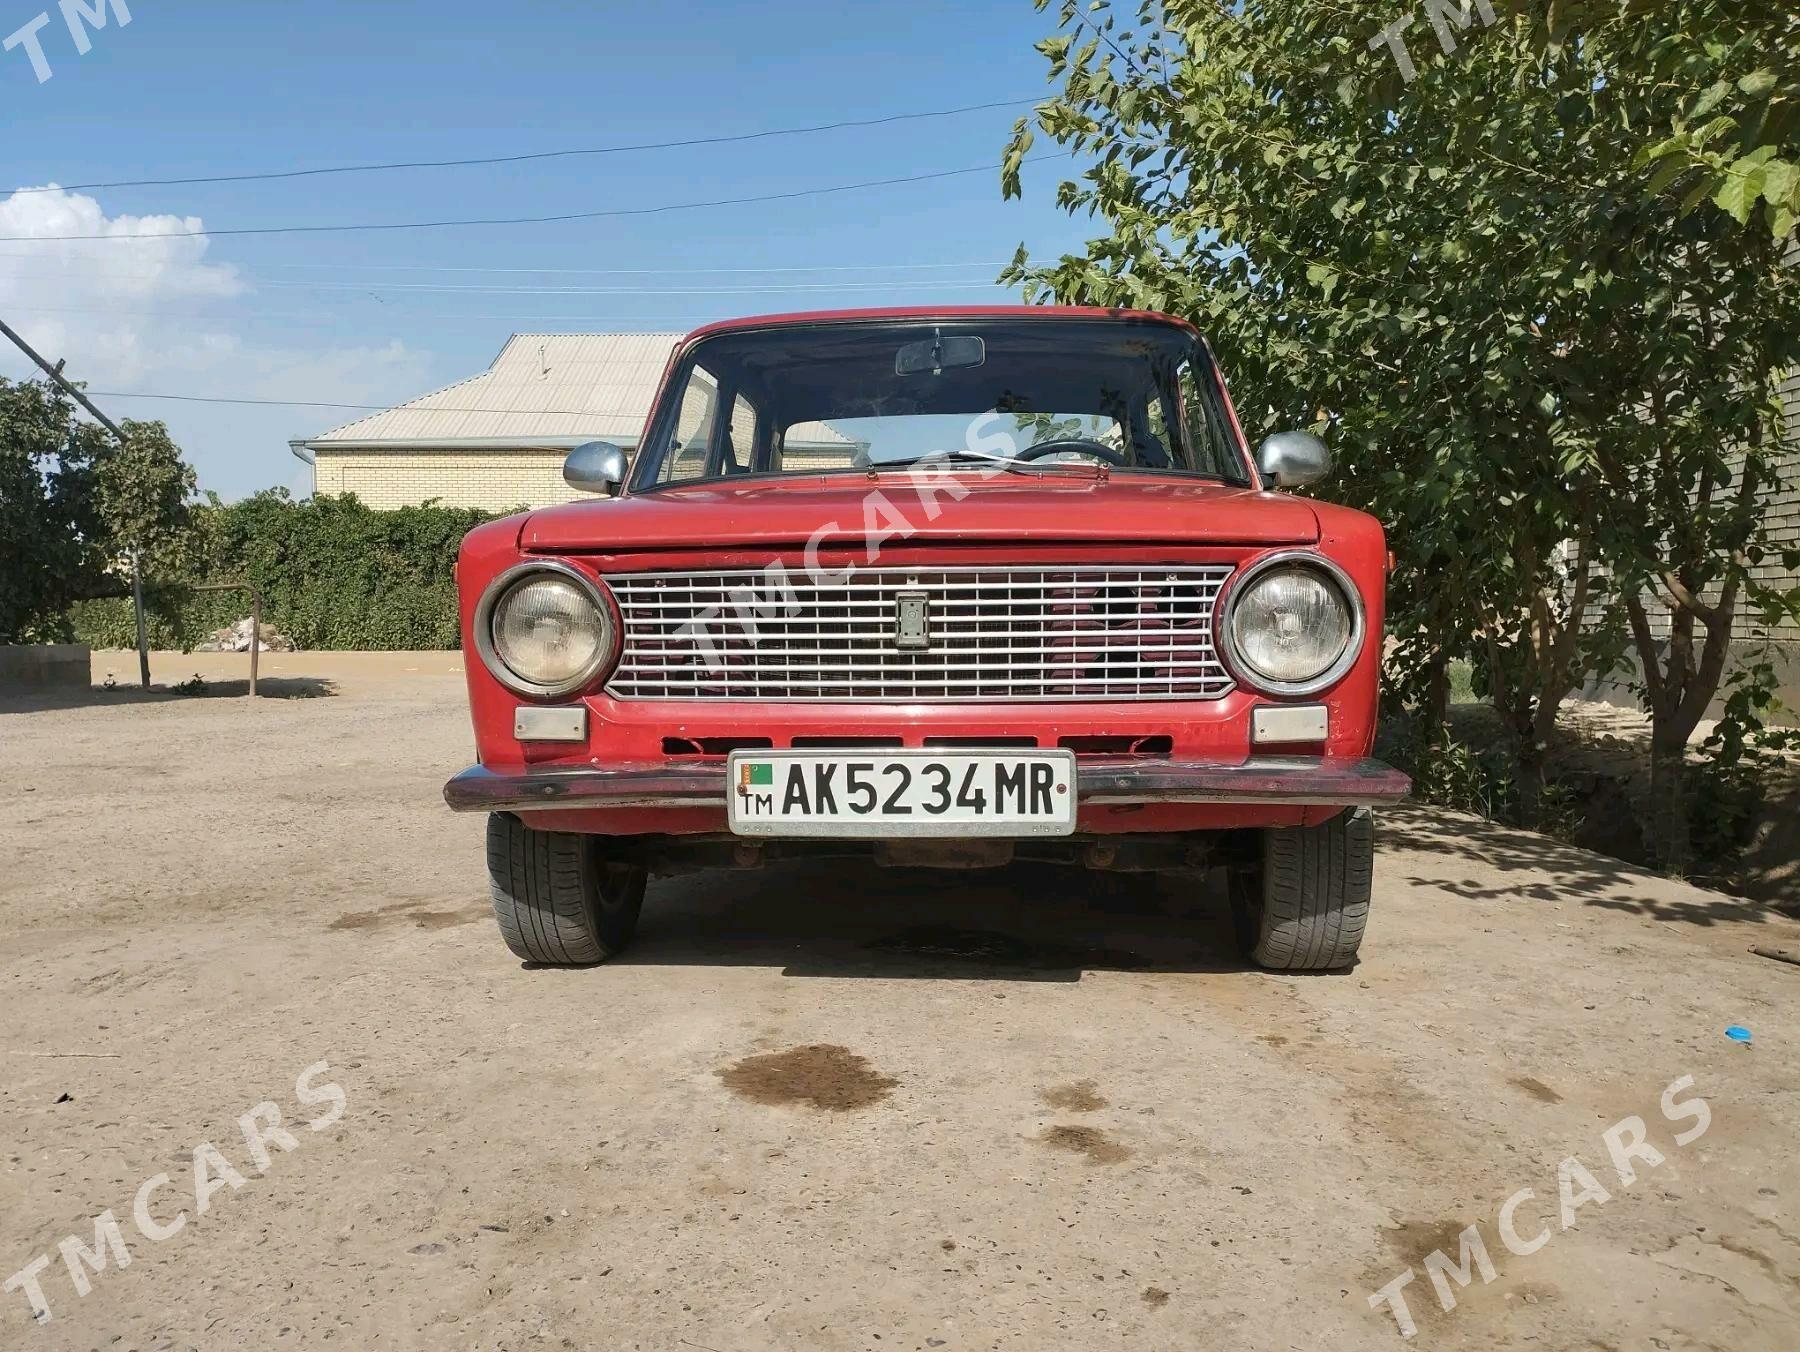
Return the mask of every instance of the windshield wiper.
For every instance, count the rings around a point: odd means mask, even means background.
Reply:
[[[925,463],[969,463],[992,464],[1014,473],[1031,474],[1074,471],[1081,472],[1091,467],[1076,463],[1024,460],[1016,457],[997,455],[965,448],[944,452],[934,452],[922,456],[871,463],[868,471],[873,475],[883,470],[910,467]],[[1091,477],[1101,481],[1108,477],[1108,465],[1098,460],[1091,468],[1095,471]]]

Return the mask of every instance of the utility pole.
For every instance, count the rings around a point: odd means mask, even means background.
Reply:
[[[93,403],[84,392],[67,380],[63,374],[64,360],[52,365],[4,321],[0,321],[0,332],[31,359],[53,382],[83,407],[124,446],[127,441],[122,430]],[[149,690],[150,675],[139,544],[134,541],[130,546],[135,622],[142,688]]]

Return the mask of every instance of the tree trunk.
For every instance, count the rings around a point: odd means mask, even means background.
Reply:
[[[1519,779],[1518,786],[1520,823],[1530,830],[1539,830],[1542,826],[1542,806],[1548,787],[1547,747],[1531,735],[1514,740]]]
[[[1441,651],[1431,658],[1428,665],[1424,698],[1421,714],[1425,722],[1430,744],[1439,745],[1445,740],[1451,692],[1447,658]]]
[[[1537,681],[1540,669],[1535,659],[1525,664],[1525,679],[1515,685],[1510,678],[1503,647],[1497,640],[1489,639],[1489,647],[1493,704],[1501,717],[1517,779],[1517,824],[1533,830],[1539,828],[1541,802],[1547,783],[1546,749],[1536,734],[1541,706]]]
[[[1674,875],[1685,874],[1690,862],[1691,840],[1686,779],[1686,740],[1675,741],[1663,736],[1653,737],[1651,761],[1650,811],[1647,820],[1648,832],[1646,842],[1652,857],[1663,870]]]

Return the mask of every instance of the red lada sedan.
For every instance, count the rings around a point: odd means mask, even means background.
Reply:
[[[1382,527],[1366,514],[1283,493],[1330,470],[1325,445],[1302,432],[1273,437],[1252,457],[1206,343],[1187,323],[1146,312],[1027,307],[826,313],[734,321],[696,331],[674,353],[635,456],[600,442],[573,451],[564,474],[598,499],[509,517],[470,532],[457,569],[478,763],[445,787],[452,808],[488,814],[487,855],[495,913],[511,951],[535,964],[590,965],[619,952],[635,930],[649,875],[847,853],[887,866],[976,868],[1026,857],[1119,871],[1228,868],[1238,932],[1251,959],[1276,970],[1346,967],[1361,944],[1372,891],[1372,807],[1404,798],[1407,778],[1370,757],[1376,721],[1386,553]]]

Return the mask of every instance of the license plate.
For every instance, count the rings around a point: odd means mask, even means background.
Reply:
[[[1074,752],[908,752],[734,752],[729,759],[729,828],[739,835],[791,837],[1048,836],[1073,834],[1076,821],[1076,765]]]

